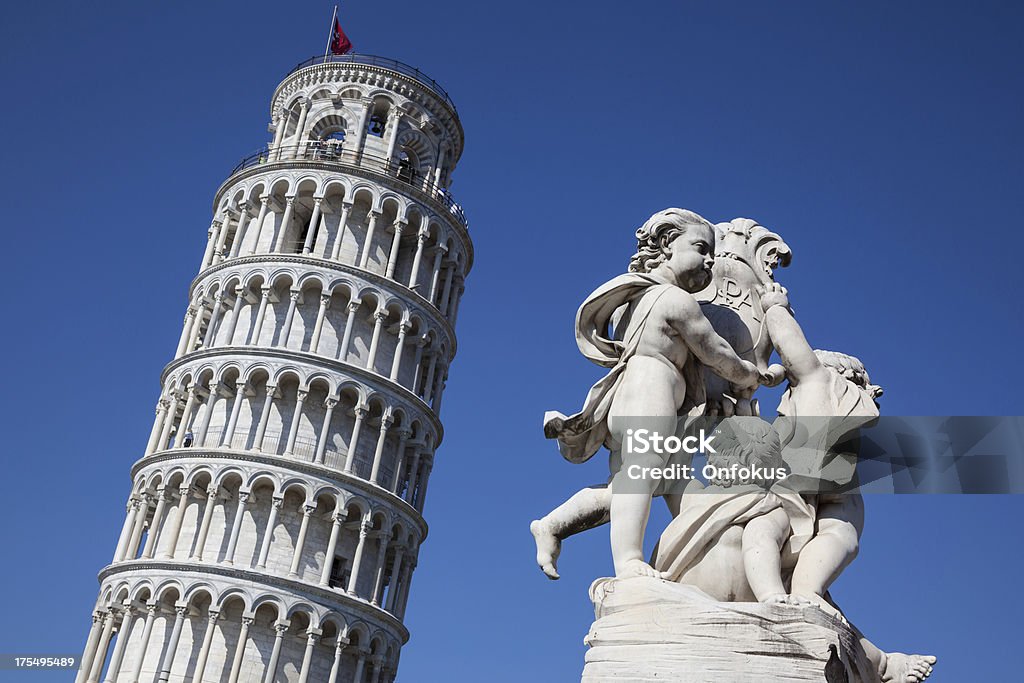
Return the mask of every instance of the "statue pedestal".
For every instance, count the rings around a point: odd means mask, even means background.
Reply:
[[[828,683],[870,683],[878,680],[851,628],[818,609],[755,603],[719,603],[695,587],[638,576],[630,579],[599,579],[590,587],[596,618],[585,641],[589,646],[582,678],[583,683],[670,681],[689,683],[768,683],[773,681]],[[826,664],[830,658],[830,645],[835,645],[847,678],[843,678],[834,662],[827,677]]]

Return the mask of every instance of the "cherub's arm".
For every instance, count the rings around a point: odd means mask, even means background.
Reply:
[[[762,304],[765,309],[765,323],[771,342],[778,352],[782,362],[791,378],[798,382],[810,379],[826,371],[807,341],[801,328],[791,313],[784,289],[775,283],[761,293]]]
[[[718,375],[740,387],[755,387],[762,377],[754,364],[740,358],[729,343],[716,332],[701,310],[696,300],[688,293],[680,289],[663,299],[665,305],[669,307],[666,318],[701,362],[713,369]]]

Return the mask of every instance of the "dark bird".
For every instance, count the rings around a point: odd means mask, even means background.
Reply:
[[[849,683],[849,678],[845,667],[838,654],[837,646],[830,643],[829,648],[830,654],[824,669],[825,679],[826,683]]]

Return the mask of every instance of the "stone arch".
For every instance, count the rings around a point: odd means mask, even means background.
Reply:
[[[138,602],[147,602],[152,599],[155,594],[152,580],[148,578],[143,578],[136,581],[130,593],[130,600]]]

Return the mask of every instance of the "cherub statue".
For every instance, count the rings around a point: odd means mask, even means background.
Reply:
[[[785,479],[755,478],[745,480],[711,477],[707,487],[689,486],[679,515],[674,518],[660,538],[652,565],[668,580],[693,585],[711,597],[722,602],[748,602],[756,600],[773,604],[806,605],[805,600],[793,601],[784,584],[795,580],[794,565],[799,566],[804,553],[813,541],[815,501],[785,486]],[[720,426],[715,454],[709,454],[709,464],[725,469],[732,465],[761,465],[761,472],[773,472],[783,460],[783,444],[773,425],[758,417],[727,417]],[[917,683],[929,676],[937,659],[933,656],[883,652],[851,625],[872,672],[881,683]],[[820,596],[830,614],[847,621],[826,591]]]
[[[628,273],[617,277],[595,290],[580,307],[576,320],[577,343],[584,356],[611,370],[590,390],[581,413],[568,417],[552,411],[545,416],[545,436],[557,439],[563,456],[574,463],[588,460],[604,445],[610,450],[610,490],[591,488],[577,494],[564,505],[562,519],[571,524],[584,508],[593,509],[592,496],[601,497],[599,508],[606,510],[611,523],[611,545],[616,576],[658,576],[643,557],[643,537],[657,483],[654,479],[627,480],[625,473],[630,466],[661,467],[667,463],[667,455],[653,451],[641,455],[623,448],[624,436],[641,415],[645,426],[664,435],[674,434],[679,415],[703,415],[705,394],[701,363],[734,385],[737,392],[749,395],[763,377],[754,364],[740,358],[726,340],[716,333],[692,294],[710,285],[715,251],[715,229],[695,212],[668,208],[655,214],[637,230],[638,250],[631,260]],[[543,563],[549,576],[556,578],[552,560]],[[535,536],[543,536],[536,521],[532,526]]]

